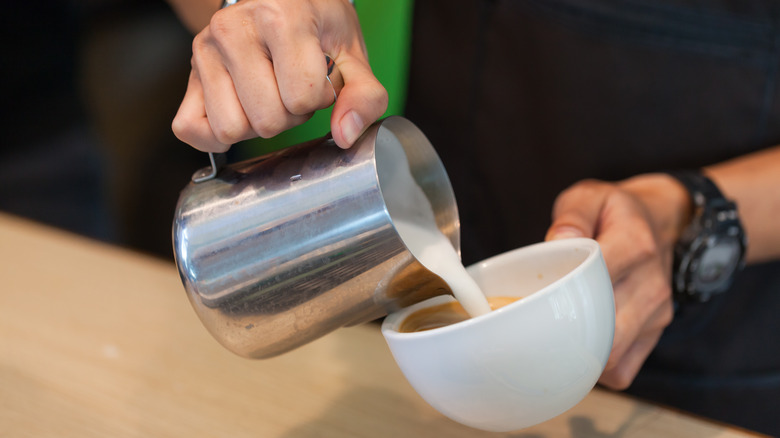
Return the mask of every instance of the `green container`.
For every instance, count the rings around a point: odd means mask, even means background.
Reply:
[[[383,117],[391,115],[402,115],[405,103],[408,75],[409,52],[411,32],[411,23],[413,0],[355,0],[355,7],[359,18],[369,57],[369,61],[373,72],[389,93],[389,101],[388,108]],[[252,157],[323,136],[330,131],[331,107],[317,112],[310,120],[303,124],[269,139],[256,139],[243,142],[236,152],[243,158]]]

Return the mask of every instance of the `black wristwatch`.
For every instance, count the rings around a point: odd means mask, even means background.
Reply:
[[[685,186],[691,195],[693,211],[691,222],[683,232],[675,246],[672,279],[675,300],[679,302],[703,302],[709,300],[712,295],[724,292],[732,285],[735,276],[744,266],[744,259],[747,243],[746,235],[740,221],[736,204],[732,201],[725,198],[715,184],[701,172],[693,171],[684,172],[668,172]]]

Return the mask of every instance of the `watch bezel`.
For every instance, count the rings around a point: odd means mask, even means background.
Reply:
[[[743,239],[729,233],[706,233],[698,236],[686,246],[683,242],[679,245],[682,250],[678,252],[680,262],[676,269],[675,288],[677,298],[690,299],[694,298],[698,301],[707,301],[713,296],[727,291],[734,281],[734,274],[744,266],[744,254],[746,247]],[[713,250],[720,245],[728,245],[732,248],[736,247],[736,253],[729,254],[729,261],[723,274],[718,275],[717,279],[710,281],[704,281],[701,271],[703,260],[707,252]]]

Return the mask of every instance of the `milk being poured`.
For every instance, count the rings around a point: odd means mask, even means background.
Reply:
[[[378,145],[376,153],[378,172],[382,193],[389,213],[397,231],[410,251],[421,264],[444,280],[450,287],[455,297],[471,317],[488,313],[491,309],[484,295],[477,284],[468,274],[462,264],[458,254],[450,241],[437,227],[433,210],[427,197],[411,175],[406,155],[400,143],[393,141]]]

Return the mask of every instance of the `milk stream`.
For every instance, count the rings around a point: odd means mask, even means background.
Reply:
[[[461,304],[470,316],[474,317],[491,311],[490,307],[484,295],[479,287],[462,265],[460,258],[447,237],[434,226],[435,230],[416,223],[411,223],[400,219],[394,221],[396,229],[412,253],[427,269],[441,277],[450,287],[455,297]]]
[[[389,213],[397,231],[409,250],[421,264],[444,280],[450,287],[455,297],[471,317],[488,313],[491,309],[483,293],[464,267],[457,252],[449,240],[437,227],[434,214],[430,202],[411,174],[406,155],[399,142],[388,142],[377,146],[377,161],[378,173],[383,196]]]

